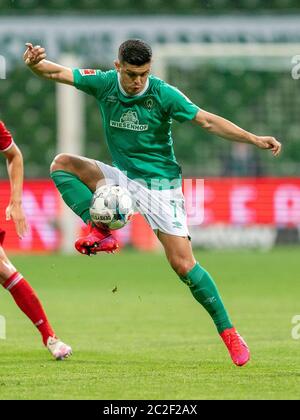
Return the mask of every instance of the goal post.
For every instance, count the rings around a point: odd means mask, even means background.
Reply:
[[[58,83],[56,92],[57,122],[57,153],[67,153],[79,155],[83,155],[84,151],[85,131],[85,125],[84,94],[73,88],[67,85]],[[74,252],[74,244],[76,236],[78,224],[78,217],[65,205],[63,205],[60,218],[60,228],[62,236],[61,251],[66,254],[70,254]],[[65,67],[76,68],[80,66],[78,57],[67,54],[60,57],[60,61]]]

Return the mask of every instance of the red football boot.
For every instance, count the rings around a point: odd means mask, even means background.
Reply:
[[[238,366],[242,366],[246,364],[250,359],[250,352],[248,347],[246,343],[242,337],[238,333],[235,328],[229,328],[224,330],[220,335],[228,350],[230,354],[232,360],[234,364]]]
[[[119,246],[116,240],[112,235],[109,229],[105,226],[101,227],[95,226],[91,223],[89,225],[90,231],[87,235],[76,240],[75,245],[76,250],[82,254],[89,255],[94,255],[100,252],[114,253],[114,251],[118,249]]]

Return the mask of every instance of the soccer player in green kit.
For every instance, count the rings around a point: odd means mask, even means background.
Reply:
[[[71,69],[46,60],[45,48],[28,43],[24,56],[25,63],[35,74],[46,79],[71,85],[95,97],[101,112],[108,146],[113,159],[113,166],[95,160],[68,154],[61,154],[56,156],[51,166],[51,176],[66,203],[85,223],[90,224],[90,233],[85,237],[78,239],[75,244],[77,251],[87,255],[103,251],[114,251],[118,245],[108,229],[93,226],[90,221],[89,209],[92,195],[96,188],[103,183],[116,184],[126,187],[131,193],[140,211],[157,235],[164,248],[168,261],[179,277],[190,289],[194,297],[208,312],[229,352],[233,362],[238,366],[244,366],[250,358],[250,353],[247,345],[234,327],[228,315],[214,281],[210,275],[194,258],[187,226],[181,183],[181,171],[174,155],[171,131],[172,118],[180,122],[192,121],[203,129],[228,140],[252,144],[262,149],[271,150],[274,156],[279,156],[282,146],[274,137],[264,136],[257,136],[244,130],[227,120],[205,111],[194,104],[177,89],[150,74],[152,57],[151,47],[142,40],[131,39],[124,42],[119,48],[118,58],[114,63],[115,69],[104,73],[100,70],[82,69]]]

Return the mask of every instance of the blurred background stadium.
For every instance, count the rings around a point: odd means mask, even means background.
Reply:
[[[207,134],[191,124],[174,124],[175,151],[186,178],[205,178],[205,223],[193,221],[191,229],[195,245],[206,248],[227,247],[248,247],[268,249],[279,243],[299,243],[300,209],[300,134],[299,130],[300,86],[300,16],[299,2],[295,0],[235,0],[175,0],[171,3],[160,0],[104,0],[53,0],[46,2],[39,0],[0,0],[0,54],[3,58],[0,85],[0,115],[12,132],[24,155],[27,182],[25,188],[25,205],[31,226],[31,233],[25,242],[19,243],[13,233],[10,225],[5,225],[10,231],[8,247],[15,250],[71,250],[73,239],[72,227],[75,222],[63,208],[48,175],[50,163],[57,152],[79,150],[82,155],[110,162],[101,127],[99,113],[94,99],[78,92],[68,99],[66,91],[58,93],[55,85],[35,77],[23,66],[22,57],[25,42],[30,41],[46,47],[49,59],[82,67],[110,69],[118,46],[125,38],[138,37],[150,42],[155,52],[154,72],[179,88],[197,104],[207,110],[222,115],[248,130],[263,135],[275,135],[283,144],[283,156],[274,160],[271,155],[240,144],[232,144]],[[156,249],[157,243],[143,221],[137,217],[133,223],[118,234],[122,243],[145,249]],[[0,163],[1,192],[0,207],[2,224],[8,189],[4,159]],[[73,121],[64,115],[68,100],[74,105]],[[196,188],[194,184],[186,192],[187,206],[192,201]],[[84,118],[76,120],[76,109],[83,112]]]

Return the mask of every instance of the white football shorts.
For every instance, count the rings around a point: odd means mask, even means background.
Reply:
[[[98,166],[104,175],[106,184],[109,185],[118,185],[126,189],[130,192],[133,199],[136,211],[140,213],[146,220],[156,234],[158,230],[164,233],[184,237],[189,237],[184,197],[181,187],[172,189],[156,190],[148,188],[140,183],[129,178],[119,169],[99,161],[95,161]]]

